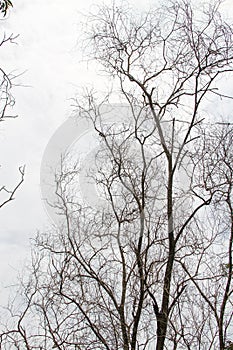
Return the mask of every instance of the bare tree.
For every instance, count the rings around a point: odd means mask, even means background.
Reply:
[[[5,18],[7,12],[9,8],[9,7],[13,7],[13,5],[11,1],[9,0],[1,0],[0,3],[0,10],[3,14]]]
[[[14,84],[14,79],[16,78],[14,75],[6,73],[6,71],[0,66],[0,122],[4,122],[8,118],[13,118],[17,117],[10,113],[10,109],[14,106],[15,101],[13,96],[11,90]],[[24,179],[24,167],[20,167],[19,170],[20,175],[20,179],[16,185],[11,189],[7,188],[4,184],[0,188],[0,208],[1,208],[8,203],[13,200],[16,192],[21,185]],[[8,43],[15,43],[15,39],[18,37],[12,34],[10,35],[6,35],[5,32],[1,34],[2,38],[0,42],[0,49],[2,50],[4,46]],[[0,11],[5,16],[8,10],[9,6],[13,6],[10,0],[0,1]]]
[[[192,263],[185,262],[178,258],[178,260],[187,275],[187,278],[191,280],[196,290],[197,298],[201,299],[206,304],[201,307],[207,317],[205,326],[201,323],[205,332],[202,331],[199,336],[203,338],[212,334],[211,340],[213,348],[225,349],[230,347],[231,342],[232,326],[232,260],[233,227],[232,202],[232,131],[232,126],[228,125],[210,127],[204,131],[203,143],[201,147],[200,157],[201,161],[201,169],[195,173],[202,177],[202,181],[198,182],[203,185],[196,186],[196,190],[200,192],[200,187],[204,187],[209,193],[214,193],[213,199],[209,209],[198,222],[199,228],[206,229],[206,224],[203,225],[203,219],[208,220],[207,237],[207,243],[204,250],[199,248],[197,254],[198,260],[192,259]]]
[[[13,317],[5,327],[1,339],[2,348],[17,349],[106,349],[110,350],[167,349],[230,349],[232,324],[232,209],[232,128],[219,125],[217,130],[210,126],[218,121],[209,119],[204,110],[206,97],[222,102],[224,98],[231,98],[221,92],[219,78],[231,72],[233,59],[232,28],[221,18],[220,11],[221,1],[215,1],[195,8],[185,1],[170,1],[166,6],[138,15],[129,7],[103,6],[88,20],[88,55],[100,63],[113,80],[115,89],[126,105],[117,109],[109,101],[110,95],[101,103],[92,93],[87,93],[83,101],[76,100],[77,118],[88,118],[100,141],[100,146],[95,159],[95,170],[90,168],[88,173],[100,188],[105,200],[104,208],[87,207],[80,197],[80,189],[76,186],[81,164],[64,159],[56,176],[57,211],[64,219],[59,227],[38,235],[36,239],[30,277],[23,283],[26,308],[19,310],[12,304],[9,311]],[[106,122],[104,118],[107,112],[125,115],[122,123]]]
[[[195,158],[190,153],[190,159],[195,159],[195,169],[192,178],[192,182],[197,184],[191,188],[199,198],[204,189],[213,195],[209,206],[195,216],[195,220],[189,230],[189,234],[198,235],[197,240],[193,242],[192,247],[188,248],[189,244],[186,236],[183,245],[186,251],[186,259],[183,254],[177,254],[175,260],[182,268],[185,274],[184,282],[187,286],[178,301],[173,311],[176,322],[172,322],[172,328],[180,343],[184,343],[187,348],[214,349],[230,349],[232,329],[232,272],[231,268],[232,260],[232,213],[231,209],[232,197],[232,125],[214,126],[209,125],[203,130],[199,129],[198,133],[201,135],[198,145],[194,146]]]

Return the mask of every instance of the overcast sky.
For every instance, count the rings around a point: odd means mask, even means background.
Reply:
[[[3,287],[12,282],[16,275],[16,270],[29,251],[29,237],[33,237],[37,229],[42,229],[49,222],[41,200],[40,183],[40,170],[41,160],[47,144],[56,130],[68,117],[72,111],[70,98],[72,98],[79,86],[86,83],[94,77],[95,72],[90,69],[84,73],[85,65],[80,63],[80,54],[78,50],[80,12],[85,12],[91,5],[91,1],[85,1],[85,8],[82,1],[42,0],[15,0],[13,9],[5,21],[0,21],[1,32],[19,34],[15,45],[8,44],[1,48],[1,62],[6,72],[12,72],[17,75],[24,73],[14,81],[21,86],[14,88],[14,94],[16,101],[14,112],[18,114],[19,118],[2,123],[0,131],[1,153],[1,184],[14,185],[19,178],[17,168],[21,165],[26,164],[26,172],[25,181],[16,196],[15,200],[0,210],[0,298],[5,293]]]
[[[98,86],[101,82],[93,65],[88,67],[80,62],[81,54],[78,48],[81,13],[86,12],[95,4],[104,2],[87,0],[83,1],[75,0],[12,0],[14,7],[7,19],[0,22],[1,32],[19,34],[15,45],[7,45],[1,48],[1,64],[6,72],[24,73],[14,81],[21,86],[14,89],[16,103],[14,111],[18,114],[19,118],[2,123],[0,131],[1,155],[0,184],[14,185],[19,178],[17,168],[21,165],[26,164],[26,171],[25,182],[17,194],[15,200],[0,210],[0,298],[5,295],[4,286],[11,283],[16,275],[16,271],[29,251],[29,237],[33,237],[37,229],[43,229],[49,222],[41,200],[40,183],[40,171],[41,161],[47,145],[59,126],[72,114],[71,99],[80,87],[94,83]],[[230,14],[233,9],[232,0],[226,0],[225,9]]]

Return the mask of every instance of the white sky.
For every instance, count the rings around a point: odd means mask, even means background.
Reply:
[[[19,177],[17,170],[18,166],[26,163],[26,171],[25,182],[17,194],[15,200],[0,210],[0,303],[5,294],[4,286],[11,283],[15,277],[18,268],[29,251],[29,237],[33,237],[37,229],[44,228],[48,221],[41,199],[40,186],[40,167],[42,156],[48,142],[56,130],[66,119],[72,111],[70,98],[74,96],[78,88],[84,85],[101,84],[94,67],[88,67],[80,62],[81,56],[76,44],[79,39],[78,25],[81,18],[80,12],[86,12],[93,3],[102,3],[102,1],[80,0],[13,0],[14,7],[6,21],[0,21],[0,32],[20,34],[16,45],[9,44],[0,48],[1,56],[1,66],[8,72],[25,73],[17,79],[17,83],[24,85],[15,89],[14,94],[16,101],[15,111],[19,116],[19,118],[1,123],[0,134],[1,153],[0,160],[0,185],[5,184],[14,185]],[[232,0],[226,0],[224,7],[230,13],[233,9]]]
[[[29,237],[34,237],[36,230],[46,225],[48,219],[43,207],[40,190],[40,166],[43,153],[49,140],[58,127],[70,114],[72,110],[70,98],[74,96],[77,88],[92,78],[94,72],[84,72],[86,66],[79,63],[80,56],[76,44],[79,37],[78,24],[80,17],[79,11],[85,10],[83,2],[74,0],[67,3],[61,0],[35,0],[31,1],[21,0],[14,0],[14,7],[7,20],[1,22],[0,26],[7,33],[20,34],[16,45],[7,45],[1,48],[1,62],[6,72],[25,73],[17,79],[17,83],[25,86],[19,87],[14,90],[14,95],[16,99],[15,111],[19,116],[19,118],[2,123],[0,131],[1,153],[1,162],[0,184],[14,185],[19,177],[17,169],[21,164],[26,164],[26,174],[24,184],[16,195],[16,199],[0,210],[0,296],[5,295],[4,286],[11,283],[16,275],[16,271],[29,251]],[[85,1],[86,8],[90,7],[90,1]]]

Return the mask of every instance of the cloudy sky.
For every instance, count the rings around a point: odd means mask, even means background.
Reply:
[[[8,44],[1,48],[1,63],[5,71],[20,76],[14,80],[18,86],[13,90],[16,101],[14,111],[19,117],[1,124],[0,134],[1,150],[1,185],[6,184],[10,187],[14,185],[19,178],[17,168],[21,165],[26,164],[26,172],[25,181],[16,196],[15,200],[0,210],[0,295],[5,294],[4,286],[11,283],[16,276],[18,267],[22,264],[29,251],[29,238],[34,236],[37,229],[43,229],[49,222],[41,199],[40,182],[40,171],[41,161],[47,145],[56,130],[68,118],[72,111],[70,98],[74,96],[78,88],[96,78],[95,70],[80,62],[81,55],[78,48],[81,13],[91,7],[91,1],[85,1],[85,7],[78,1],[65,2],[61,0],[32,0],[15,0],[13,9],[7,19],[0,22],[1,32],[19,34],[15,44],[11,45]]]
[[[6,184],[10,187],[14,185],[19,177],[17,169],[20,165],[26,164],[26,171],[25,182],[17,194],[15,200],[0,210],[0,298],[5,296],[5,286],[11,284],[17,273],[18,269],[29,252],[29,239],[35,235],[36,230],[45,228],[49,221],[41,199],[40,182],[40,172],[41,162],[47,145],[58,128],[63,125],[72,112],[71,99],[82,86],[95,84],[97,86],[102,84],[94,66],[87,66],[81,59],[81,55],[79,43],[81,35],[80,23],[83,19],[82,14],[88,11],[96,4],[100,4],[104,1],[78,0],[12,0],[14,7],[7,19],[0,21],[0,33],[19,34],[15,44],[7,44],[1,48],[1,64],[5,71],[20,76],[14,81],[18,86],[13,90],[16,101],[14,112],[18,114],[19,118],[1,123],[0,133],[1,153],[0,185]],[[226,0],[224,7],[225,11],[229,13],[233,10],[232,0]]]

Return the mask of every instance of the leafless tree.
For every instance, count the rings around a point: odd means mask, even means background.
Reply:
[[[1,14],[2,12],[5,18],[7,12],[9,8],[9,7],[13,7],[13,5],[11,1],[9,0],[1,0],[0,3],[0,8]]]
[[[231,338],[232,330],[232,240],[232,167],[232,134],[233,130],[231,125],[209,126],[203,130],[199,129],[199,135],[202,135],[197,146],[193,147],[195,154],[200,156],[194,158],[190,155],[196,162],[192,180],[196,185],[192,187],[198,197],[203,193],[203,188],[214,195],[208,208],[195,217],[195,230],[189,229],[189,233],[198,231],[199,238],[190,250],[187,247],[187,241],[183,242],[187,254],[189,250],[189,257],[184,258],[184,254],[178,254],[175,259],[181,266],[186,275],[186,283],[192,282],[193,286],[185,290],[173,311],[179,321],[171,326],[176,330],[174,335],[179,335],[178,339],[186,344],[187,348],[224,349],[230,349],[232,342]]]
[[[17,77],[12,74],[8,74],[1,66],[0,69],[0,122],[4,122],[8,118],[13,118],[17,117],[9,112],[14,105],[15,101],[13,96],[11,92],[12,88],[14,85],[14,79]],[[13,200],[16,192],[21,185],[24,180],[24,166],[19,168],[20,179],[16,185],[11,189],[7,188],[4,184],[0,188],[0,208],[1,208],[8,203]],[[12,34],[8,35],[4,32],[1,35],[0,46],[0,50],[3,50],[5,45],[8,43],[14,44],[17,36]],[[9,6],[13,6],[9,0],[5,0],[0,2],[0,10],[5,16],[8,10]]]
[[[57,211],[64,219],[59,226],[37,236],[34,250],[30,277],[23,282],[25,307],[10,306],[9,311],[13,317],[2,331],[1,344],[3,349],[106,349],[110,350],[167,349],[231,349],[232,322],[232,127],[218,124],[205,113],[207,97],[216,103],[230,97],[221,92],[219,78],[231,73],[233,60],[232,29],[220,15],[221,0],[193,7],[188,1],[169,1],[166,6],[138,15],[129,7],[103,6],[88,19],[87,35],[89,39],[87,47],[89,57],[98,61],[114,82],[114,94],[118,93],[125,105],[118,108],[118,114],[124,115],[122,123],[106,122],[104,116],[108,113],[116,113],[116,106],[111,105],[109,95],[101,104],[93,93],[87,93],[83,101],[76,100],[77,118],[88,118],[100,141],[100,146],[95,159],[95,171],[90,166],[89,175],[100,188],[106,204],[102,209],[87,206],[80,197],[80,190],[76,184],[81,164],[64,160],[56,177]]]

